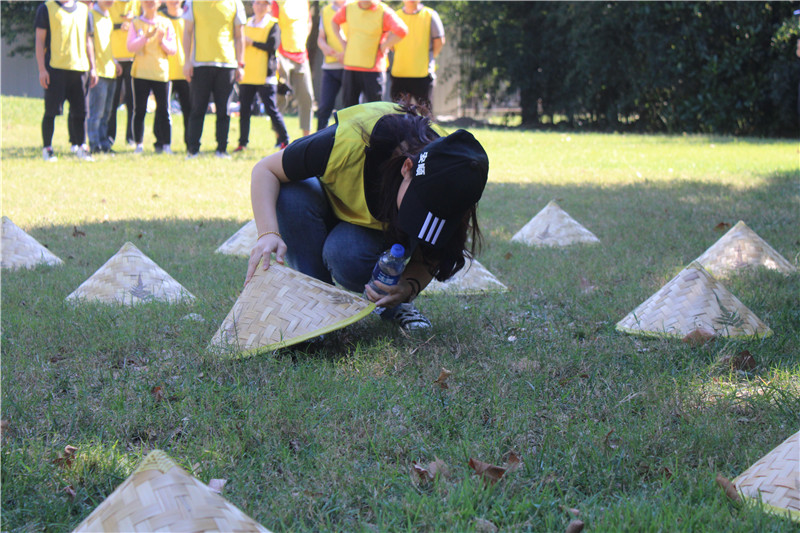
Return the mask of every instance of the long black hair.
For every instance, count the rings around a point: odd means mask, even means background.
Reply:
[[[379,203],[376,218],[386,223],[385,233],[387,242],[399,242],[410,246],[409,236],[400,230],[396,223],[398,211],[397,197],[403,178],[401,170],[406,159],[411,159],[416,166],[419,155],[427,145],[440,137],[431,126],[430,111],[423,105],[412,105],[405,99],[398,104],[403,114],[387,114],[379,120],[380,127],[374,127],[371,132],[362,132],[369,146],[367,160],[381,176],[378,193]],[[477,204],[470,207],[464,215],[457,233],[442,248],[436,249],[424,243],[419,243],[424,261],[432,275],[439,281],[447,280],[464,267],[467,258],[472,259],[481,248],[482,236],[478,225]]]

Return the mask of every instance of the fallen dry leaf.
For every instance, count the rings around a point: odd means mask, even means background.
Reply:
[[[504,255],[504,259],[506,260],[510,260],[513,256],[514,255],[510,252],[508,252]]]
[[[704,328],[697,328],[685,336],[682,340],[682,342],[694,347],[702,346],[713,340],[716,336],[715,332]]]
[[[431,462],[426,466],[413,461],[411,470],[412,476],[417,483],[423,485],[433,481],[438,476],[449,477],[449,467],[440,459],[436,457],[435,461]]]
[[[65,448],[52,463],[63,468],[68,468],[71,466],[74,459],[77,448],[68,444]]]
[[[74,226],[72,236],[75,237],[85,237],[86,235],[86,233],[77,229],[77,226]]]
[[[724,489],[724,491],[727,497],[734,501],[739,502],[742,500],[735,485],[729,480],[722,475],[718,474],[716,477],[716,481],[719,486]]]
[[[494,484],[502,478],[506,471],[506,468],[494,465],[477,460],[473,458],[470,458],[469,465],[484,481],[486,483]]]
[[[619,448],[619,439],[615,438],[610,438],[612,434],[616,431],[612,428],[605,436],[603,440],[604,445],[611,449],[615,449]]]
[[[570,508],[566,506],[560,504],[559,508],[565,512],[566,512],[576,517],[580,516],[580,512],[578,509],[574,508]]]
[[[211,479],[208,484],[208,487],[213,491],[220,494],[227,483],[228,479]]]
[[[61,490],[66,493],[71,500],[75,498],[76,496],[76,492],[73,486],[72,485],[68,485]]]
[[[472,520],[475,526],[475,530],[480,533],[495,533],[499,531],[498,527],[490,521],[482,518],[476,518]]]
[[[151,394],[152,394],[156,402],[161,402],[164,398],[164,392],[162,387],[160,386],[154,386],[151,390]]]
[[[744,350],[735,354],[725,354],[719,359],[719,363],[728,366],[736,370],[752,370],[757,366],[754,358],[748,350]]]
[[[452,372],[442,367],[439,377],[433,383],[442,389],[449,389],[448,385],[446,382],[448,378],[452,375]]]
[[[568,525],[566,529],[566,533],[578,533],[582,531],[584,527],[584,522],[580,520],[576,519],[571,521]]]
[[[504,456],[504,460],[506,471],[511,472],[517,470],[522,465],[522,461],[520,456],[513,450],[509,450]]]
[[[726,231],[731,228],[731,224],[727,222],[722,221],[717,224],[714,228],[714,230],[722,232],[722,231]]]

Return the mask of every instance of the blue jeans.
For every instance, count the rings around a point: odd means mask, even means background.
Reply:
[[[280,232],[287,247],[287,261],[292,268],[327,283],[335,281],[348,290],[362,294],[371,276],[372,271],[381,253],[388,247],[382,231],[368,228],[341,221],[335,216],[322,186],[318,178],[310,178],[305,180],[282,184],[277,204],[277,213]]]
[[[108,78],[99,78],[96,86],[90,89],[88,98],[89,108],[87,123],[89,146],[94,149],[108,149],[111,145],[107,134],[108,130],[108,125],[111,114],[114,109],[114,102],[113,98],[117,80]]]

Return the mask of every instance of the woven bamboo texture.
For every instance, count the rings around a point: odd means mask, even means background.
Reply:
[[[733,480],[735,486],[745,497],[761,501],[765,504],[767,509],[778,514],[785,515],[787,511],[791,518],[800,522],[800,431],[793,435]]]
[[[615,326],[617,330],[639,335],[658,336],[683,337],[696,330],[715,332],[717,336],[746,338],[755,336],[764,337],[772,334],[772,330],[697,263],[693,262],[659,290],[630,313]]]
[[[8,217],[2,216],[2,251],[1,268],[6,269],[33,268],[41,264],[54,265],[59,265],[64,262],[51,252],[34,238],[17,226],[8,218]]]
[[[239,353],[252,354],[288,346],[346,326],[368,315],[374,308],[374,304],[356,295],[320,281],[279,264],[272,264],[266,272],[260,265],[211,340],[211,347]]]
[[[716,276],[722,276],[736,270],[761,266],[788,274],[798,271],[795,267],[742,221],[740,221],[701,255],[695,260]]]
[[[590,231],[565,212],[553,199],[536,215],[512,237],[511,241],[524,243],[533,246],[553,246],[558,247],[581,243],[600,243],[599,239]]]
[[[173,532],[267,532],[269,531],[204,484],[179,467],[161,450],[153,450],[133,474],[128,478],[81,523],[76,527],[75,532]]]
[[[255,220],[252,220],[243,226],[227,240],[217,248],[216,253],[249,257],[252,249],[257,241],[258,233]]]
[[[502,283],[478,261],[473,259],[470,263],[469,259],[464,268],[451,278],[445,282],[441,282],[434,280],[427,286],[423,294],[430,294],[443,293],[465,295],[471,295],[492,292],[507,292],[508,288]]]
[[[130,242],[126,242],[119,251],[67,297],[67,301],[90,301],[113,304],[130,305],[154,301],[175,302],[189,300],[194,300],[194,296]]]

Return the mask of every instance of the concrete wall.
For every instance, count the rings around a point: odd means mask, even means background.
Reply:
[[[35,58],[33,56],[25,57],[18,55],[12,57],[7,54],[11,47],[6,44],[4,40],[0,39],[0,94],[5,95],[18,96],[39,97],[43,97],[43,90],[40,85],[38,79],[38,71]]]

